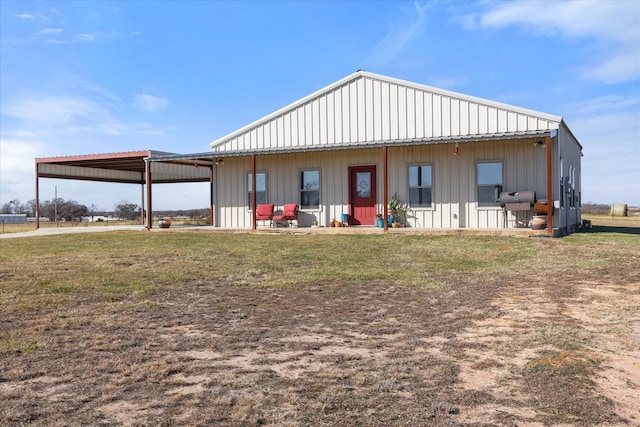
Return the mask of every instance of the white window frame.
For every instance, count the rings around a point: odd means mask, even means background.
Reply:
[[[407,170],[407,179],[408,187],[409,207],[413,210],[433,210],[435,205],[434,200],[434,167],[432,163],[422,163],[420,164],[412,164],[408,165]],[[430,171],[430,185],[428,186],[421,185],[415,186],[411,186],[411,168],[423,168],[428,167]],[[411,189],[415,188],[420,189],[426,188],[430,188],[430,201],[429,205],[415,205],[411,204]]]
[[[252,190],[251,185],[252,174],[249,170],[246,175],[246,195],[248,203],[248,208],[250,212],[252,209],[251,194]],[[263,203],[268,203],[268,175],[266,171],[256,171],[256,178],[260,175],[264,175],[264,184],[265,188],[263,192],[264,192],[265,196],[265,202]],[[261,191],[258,191],[257,184],[260,180],[256,179],[256,191],[257,195]],[[256,205],[263,204],[257,200],[259,199],[256,196]]]
[[[321,202],[322,174],[320,168],[306,168],[298,170],[298,177],[299,181],[298,185],[299,199],[299,206],[300,210],[313,211],[320,210],[321,206]],[[303,174],[306,172],[318,172],[318,185],[317,190],[310,190],[306,190],[302,188],[303,180]],[[317,206],[305,206],[302,204],[303,200],[302,196],[304,192],[311,192],[313,191],[317,191],[318,195],[318,202]]]
[[[490,161],[482,161],[476,163],[476,172],[475,170],[476,178],[476,203],[479,208],[487,209],[491,209],[500,208],[500,203],[494,199],[491,203],[481,202],[480,197],[480,187],[486,188],[491,187],[493,191],[496,186],[500,186],[501,189],[504,184],[504,162],[501,160],[492,160]],[[500,164],[501,181],[494,183],[480,184],[480,173],[479,166],[485,164]]]

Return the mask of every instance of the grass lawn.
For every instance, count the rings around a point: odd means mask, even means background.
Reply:
[[[594,219],[594,230],[560,239],[474,236],[221,234],[203,231],[157,232],[119,231],[0,240],[0,425],[87,425],[372,426],[639,425],[640,416],[640,223],[610,224]]]

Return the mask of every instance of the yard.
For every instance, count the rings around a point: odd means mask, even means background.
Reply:
[[[154,232],[120,231],[0,240],[0,425],[70,425],[389,426],[640,425],[640,225],[634,220],[620,225],[594,221],[595,229],[560,239],[483,236],[225,234],[194,230]]]

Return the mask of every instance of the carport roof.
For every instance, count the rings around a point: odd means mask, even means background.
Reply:
[[[53,157],[35,159],[38,177],[129,183],[145,183],[146,160],[151,160],[172,165],[193,166],[194,162],[190,160],[174,158],[178,154],[152,150],[137,151]],[[170,176],[163,174],[153,181],[168,183],[209,181],[208,177],[201,173],[175,173],[175,167]],[[198,159],[199,166],[211,166],[211,159]],[[165,160],[160,160],[164,157],[169,157]]]

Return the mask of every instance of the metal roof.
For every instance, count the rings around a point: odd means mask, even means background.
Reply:
[[[175,155],[174,153],[150,150],[109,153],[41,158],[35,158],[38,177],[97,181],[145,184],[145,161]],[[168,163],[167,168],[157,167],[153,181],[157,183],[199,182],[210,180],[207,174],[202,171],[198,173],[192,171],[194,163],[167,159],[162,163]],[[198,165],[205,166],[211,166],[212,162],[203,158]],[[189,166],[189,168],[176,169],[176,166]]]
[[[357,142],[359,143],[336,144],[327,146],[275,147],[247,150],[221,151],[214,151],[186,154],[168,154],[150,158],[149,162],[169,162],[195,160],[201,161],[207,159],[214,163],[219,159],[227,157],[236,157],[254,155],[281,154],[299,152],[331,151],[338,150],[372,148],[378,148],[382,146],[379,142]],[[450,137],[425,138],[413,139],[392,140],[385,143],[386,147],[432,144],[455,143],[465,143],[489,141],[544,138],[551,135],[553,131],[524,131]]]

